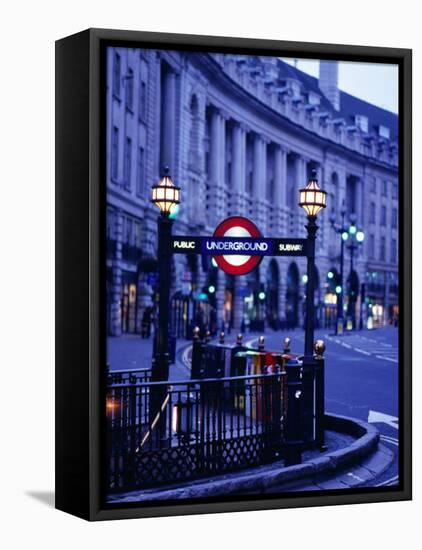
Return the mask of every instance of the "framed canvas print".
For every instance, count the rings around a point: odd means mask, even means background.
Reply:
[[[57,225],[56,316],[56,507],[62,510],[92,520],[411,499],[411,50],[92,29],[56,42],[56,219]]]

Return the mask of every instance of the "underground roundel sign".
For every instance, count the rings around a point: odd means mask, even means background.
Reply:
[[[213,236],[218,237],[247,238],[261,238],[262,236],[255,224],[247,218],[239,216],[234,216],[227,219],[220,223],[216,229]],[[225,272],[231,275],[243,275],[248,273],[258,266],[262,259],[262,256],[252,255],[242,255],[232,254],[230,255],[217,255],[213,257],[218,266]]]

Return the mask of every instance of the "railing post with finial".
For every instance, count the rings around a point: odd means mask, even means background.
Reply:
[[[315,421],[316,425],[316,442],[321,451],[326,450],[325,441],[324,421],[325,411],[325,362],[324,353],[326,348],[324,340],[317,340],[314,345],[315,357],[315,402],[315,413],[316,417]]]
[[[286,448],[285,465],[288,466],[301,463],[302,459],[303,436],[302,425],[302,393],[301,362],[297,359],[292,357],[285,363],[287,394],[287,401],[285,411],[284,436]]]

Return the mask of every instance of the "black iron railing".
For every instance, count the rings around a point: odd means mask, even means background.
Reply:
[[[109,387],[107,398],[108,478],[108,491],[113,492],[158,486],[236,470],[268,463],[282,456],[284,440],[283,433],[287,402],[286,393],[285,372],[275,374],[245,376],[175,382],[153,382],[141,384],[120,384]]]
[[[109,370],[107,374],[107,386],[117,385],[122,384],[128,384],[130,385],[147,383],[151,381],[152,372],[152,368],[144,368],[142,369],[116,370]]]

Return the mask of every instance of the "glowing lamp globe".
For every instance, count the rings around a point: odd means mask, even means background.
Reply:
[[[357,231],[356,236],[356,240],[359,242],[363,242],[365,237],[364,232],[362,231]]]
[[[316,217],[321,210],[326,207],[326,192],[319,188],[316,176],[317,175],[315,170],[313,170],[307,186],[299,191],[300,195],[299,205],[304,209],[308,216],[312,217]]]
[[[152,187],[152,196],[151,201],[158,206],[161,212],[166,215],[169,215],[172,208],[180,203],[180,187],[175,186],[169,174],[169,169],[167,166],[164,170],[164,174],[158,184]]]

